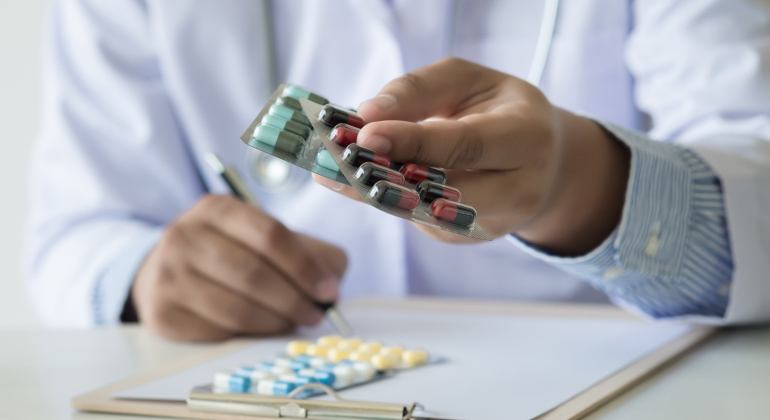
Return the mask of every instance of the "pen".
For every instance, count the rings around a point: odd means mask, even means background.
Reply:
[[[258,202],[245,185],[238,173],[234,168],[224,165],[220,159],[213,153],[208,153],[205,158],[210,167],[222,178],[229,187],[235,196],[247,203],[259,209],[260,207]],[[353,335],[353,331],[336,308],[333,302],[313,302],[317,307],[324,312],[326,318],[343,337],[349,337]]]

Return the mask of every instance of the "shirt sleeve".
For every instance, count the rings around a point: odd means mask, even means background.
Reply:
[[[722,317],[726,311],[733,267],[720,179],[697,154],[683,147],[650,140],[639,134],[605,123],[604,127],[631,149],[631,168],[622,218],[618,228],[596,249],[584,256],[576,258],[563,258],[545,253],[511,236],[511,241],[529,253],[587,281],[607,294],[620,305],[654,318],[664,318],[691,315]]]

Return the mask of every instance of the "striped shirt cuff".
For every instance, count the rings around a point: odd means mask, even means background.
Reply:
[[[617,229],[598,247],[587,255],[575,258],[565,258],[547,254],[512,236],[508,239],[530,254],[587,281],[608,295],[619,304],[655,318],[689,315],[723,316],[726,310],[733,267],[721,186],[718,177],[705,162],[692,151],[675,145],[650,140],[642,135],[607,123],[598,122],[631,149],[631,169],[621,221]]]

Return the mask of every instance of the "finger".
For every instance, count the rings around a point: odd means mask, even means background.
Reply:
[[[374,99],[363,102],[358,109],[358,113],[368,122],[387,120],[419,121],[436,116],[449,117],[493,95],[500,82],[511,77],[503,73],[457,58],[447,58],[409,73],[388,83]]]
[[[365,201],[356,190],[352,187],[338,182],[322,176],[316,174],[312,174],[313,179],[320,185],[325,187],[354,200],[362,202],[366,202]]]
[[[235,334],[214,324],[180,306],[174,305],[166,305],[162,310],[163,314],[147,324],[149,328],[158,334],[171,340],[199,342],[220,341],[230,338]]]
[[[205,277],[200,273],[190,269],[185,275],[187,287],[171,291],[173,295],[166,297],[213,324],[228,331],[235,333],[272,334],[288,331],[293,327],[291,321],[262,306],[261,306]]]
[[[286,278],[262,257],[249,249],[214,230],[204,228],[196,235],[197,239],[188,252],[192,266],[207,277],[218,282],[234,292],[291,320],[296,324],[312,326],[318,324],[324,315],[312,302],[310,297],[294,286],[290,280]]]
[[[344,275],[348,265],[348,260],[346,254],[339,248],[325,242],[303,234],[299,234],[299,239],[304,242],[307,247],[312,250],[315,255],[327,262],[330,269],[341,277]]]
[[[216,229],[264,257],[307,295],[323,301],[336,299],[336,292],[332,295],[326,295],[330,289],[323,287],[316,291],[317,284],[339,283],[339,277],[307,250],[299,240],[298,235],[286,228],[283,224],[266,214],[231,197],[206,196],[200,201],[201,211],[194,217],[199,217],[212,228]]]

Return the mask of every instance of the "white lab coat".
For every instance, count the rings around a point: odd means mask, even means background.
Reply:
[[[158,226],[169,223],[207,191],[226,193],[227,189],[201,158],[210,151],[238,168],[267,211],[292,228],[344,247],[351,262],[342,287],[342,296],[426,294],[519,300],[598,301],[606,299],[584,283],[530,256],[504,240],[473,246],[446,245],[425,238],[408,223],[318,187],[304,173],[299,187],[288,191],[267,191],[252,175],[246,160],[251,150],[238,139],[274,89],[265,76],[275,67],[277,80],[297,84],[339,103],[353,106],[374,95],[389,80],[452,54],[525,78],[535,49],[543,7],[541,1],[282,0],[273,2],[274,44],[265,43],[264,10],[258,1],[150,1],[146,2],[73,0],[55,3],[47,53],[45,116],[35,158],[33,188],[34,209],[27,244],[29,288],[39,314],[53,326],[93,326],[94,287],[100,275],[124,252]],[[541,87],[554,104],[629,128],[648,129],[647,113],[653,124],[651,136],[694,146],[722,177],[736,268],[727,316],[718,322],[750,322],[770,319],[770,191],[770,5],[760,0],[643,1],[563,0]],[[121,296],[108,299],[124,299],[129,283],[124,284]]]

